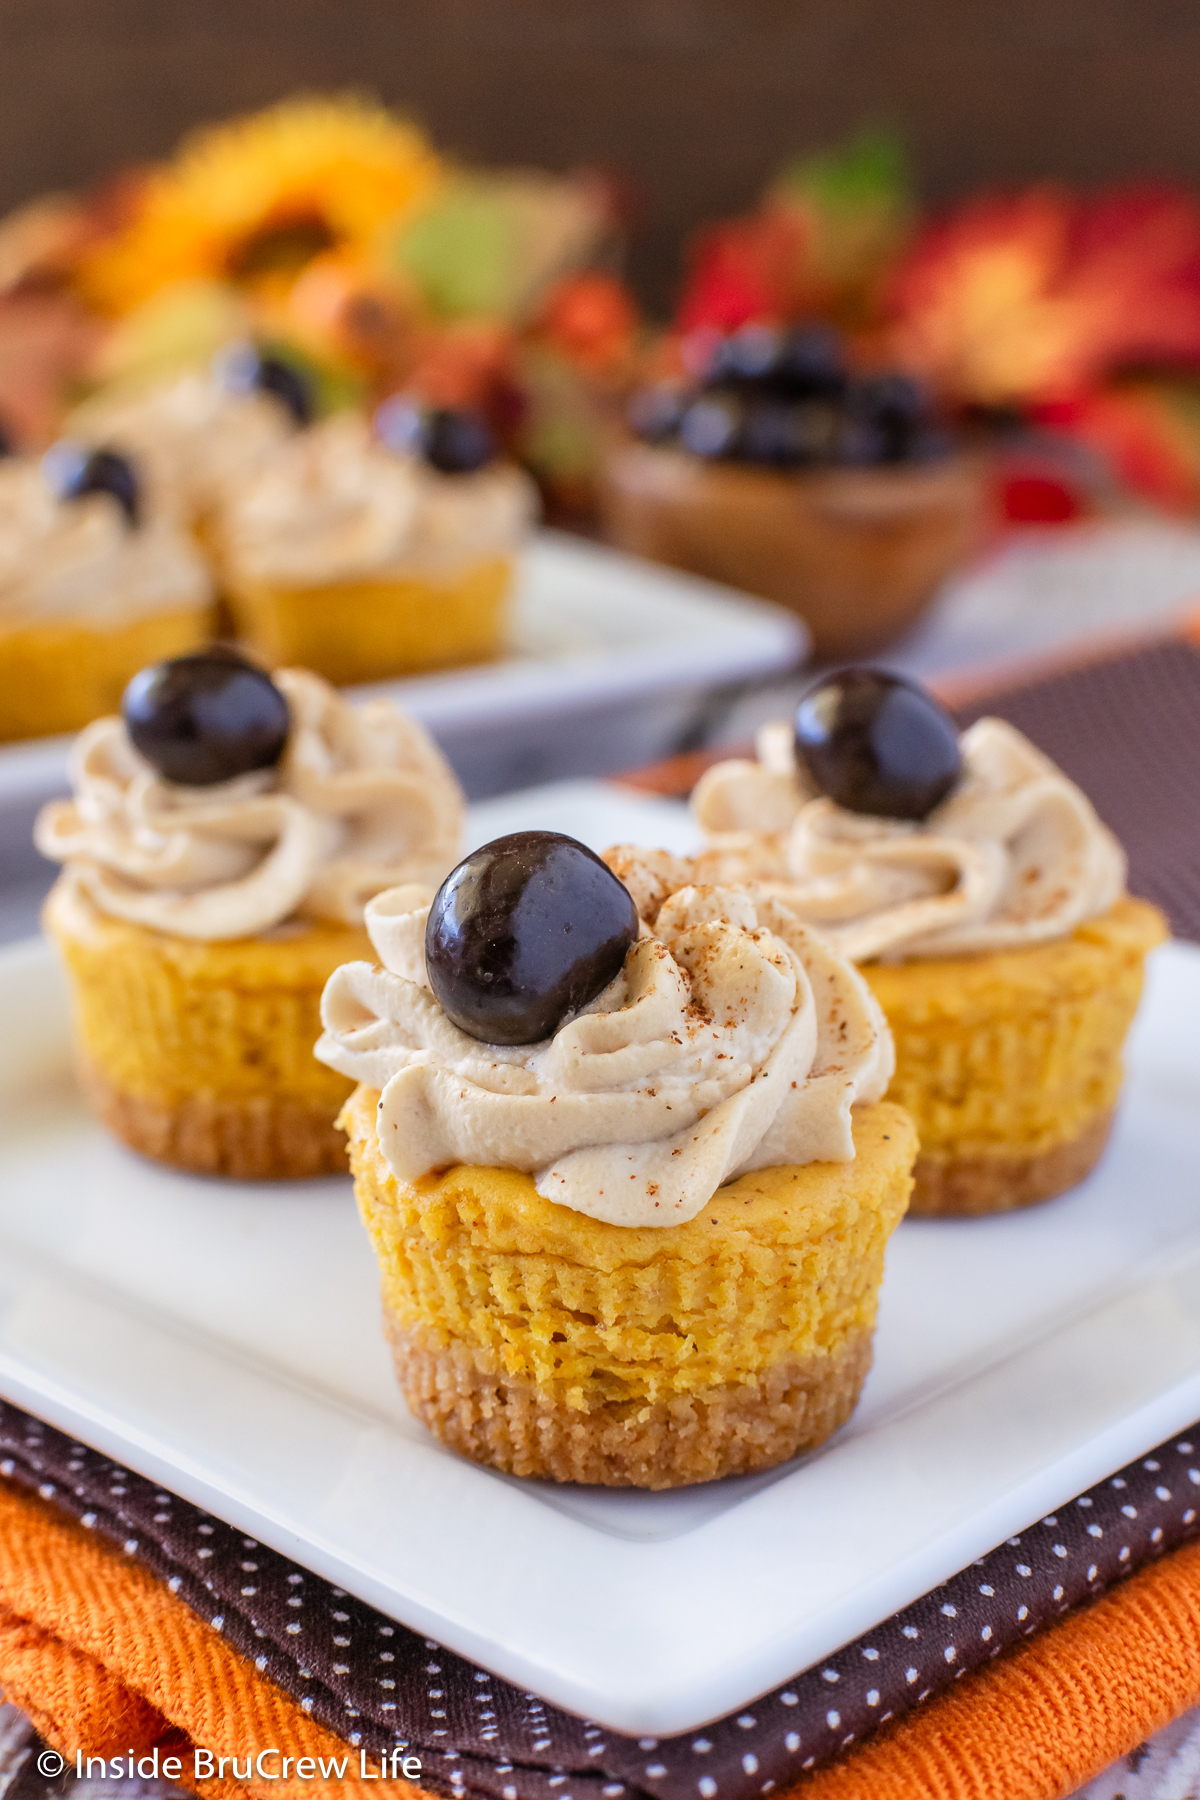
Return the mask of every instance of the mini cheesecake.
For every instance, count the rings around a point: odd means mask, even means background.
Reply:
[[[240,492],[226,497],[211,534],[238,639],[269,666],[299,663],[342,685],[492,658],[502,646],[517,555],[533,522],[534,494],[527,476],[490,455],[461,468],[443,469],[408,447],[394,451],[364,419],[342,414],[319,423],[277,448]]]
[[[364,902],[399,877],[428,897],[457,852],[463,802],[453,775],[423,731],[384,700],[353,708],[313,675],[291,669],[273,678],[234,652],[214,648],[143,670],[126,691],[122,716],[95,721],[77,743],[72,762],[73,799],[44,808],[35,833],[40,850],[65,866],[43,916],[71,977],[80,1079],[97,1117],[130,1148],[175,1168],[245,1179],[274,1179],[337,1172],[345,1168],[344,1142],[334,1122],[354,1083],[313,1060],[322,989],[336,966],[370,952],[362,917]]]
[[[74,732],[118,706],[126,683],[144,665],[198,648],[210,637],[216,616],[212,579],[183,525],[145,489],[140,464],[108,447],[91,450],[64,442],[41,461],[11,457],[0,462],[0,741]]]
[[[862,977],[781,907],[705,886],[678,892],[647,931],[630,894],[585,847],[551,832],[525,832],[483,847],[449,876],[430,908],[385,893],[366,910],[376,960],[339,969],[325,992],[319,1058],[361,1082],[343,1112],[359,1206],[380,1266],[385,1329],[408,1406],[447,1446],[502,1471],[547,1480],[665,1489],[769,1467],[823,1442],[851,1414],[867,1371],[887,1241],[907,1206],[917,1138],[904,1109],[879,1099],[892,1069],[888,1030]]]
[[[800,702],[795,728],[773,724],[761,734],[759,760],[719,763],[698,784],[692,806],[710,844],[700,858],[657,871],[653,900],[704,873],[775,894],[859,964],[893,1029],[897,1058],[891,1093],[916,1122],[920,1145],[912,1212],[977,1215],[1046,1200],[1080,1182],[1104,1151],[1122,1081],[1122,1048],[1140,998],[1146,956],[1167,934],[1159,910],[1126,894],[1124,853],[1079,789],[1020,733],[999,719],[982,719],[960,736],[951,718],[913,683],[874,670],[850,669],[820,680]],[[622,850],[613,861],[619,872],[633,853]]]

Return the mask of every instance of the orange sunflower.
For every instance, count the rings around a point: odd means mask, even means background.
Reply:
[[[403,217],[427,199],[443,180],[443,165],[419,129],[363,98],[298,97],[249,116],[189,135],[172,161],[147,173],[123,227],[82,260],[77,277],[84,296],[106,313],[121,315],[171,284],[224,278],[259,289],[286,287],[314,256],[331,249],[365,247],[383,223]]]

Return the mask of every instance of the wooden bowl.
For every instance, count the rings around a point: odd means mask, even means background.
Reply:
[[[607,537],[621,548],[763,597],[796,611],[810,627],[818,659],[859,657],[893,640],[915,621],[946,578],[966,561],[982,541],[988,524],[988,485],[982,461],[964,453],[933,463],[862,469],[833,468],[793,473],[726,463],[709,463],[679,451],[623,442],[609,453],[601,482],[601,509]]]

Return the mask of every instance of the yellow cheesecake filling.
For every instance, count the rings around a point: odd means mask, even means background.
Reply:
[[[923,1157],[936,1160],[1038,1154],[1072,1140],[1114,1107],[1124,1075],[1120,1051],[1142,993],[1145,956],[1168,935],[1161,912],[1147,903],[1128,896],[1060,941],[982,955],[864,966],[862,971],[888,1018],[896,1045],[896,1071],[887,1093],[914,1117]]]
[[[832,1363],[873,1328],[886,1242],[907,1204],[916,1139],[903,1110],[885,1101],[854,1110],[854,1161],[759,1169],[721,1187],[694,1219],[665,1228],[620,1226],[582,1214],[539,1196],[530,1175],[509,1169],[457,1166],[410,1182],[398,1182],[383,1157],[374,1128],[378,1091],[360,1085],[343,1111],[360,1208],[381,1266],[384,1310],[391,1326],[480,1352],[510,1377],[535,1384],[546,1399],[579,1412],[617,1403],[650,1405],[677,1395],[699,1396],[730,1384],[756,1386],[776,1365],[814,1358]]]
[[[216,612],[206,600],[131,617],[124,621],[89,623],[86,614],[60,619],[17,618],[0,624],[0,741],[75,732],[107,713],[118,711],[126,684],[142,667],[201,648],[212,636]]]
[[[43,917],[72,978],[78,1044],[85,1060],[120,1094],[171,1106],[197,1094],[245,1103],[257,1096],[283,1096],[335,1112],[353,1084],[312,1058],[312,1046],[320,1030],[320,995],[327,979],[340,962],[370,952],[364,929],[320,920],[290,923],[261,936],[214,943],[187,940],[103,914],[67,880],[55,887]]]
[[[453,571],[334,581],[307,587],[291,587],[264,581],[230,580],[226,595],[240,642],[270,666],[294,664],[309,668],[338,684],[364,682],[423,669],[491,659],[504,645],[508,601],[513,581],[513,560],[495,555]]]

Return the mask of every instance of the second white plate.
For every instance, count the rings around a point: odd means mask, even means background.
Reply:
[[[868,1628],[1009,1535],[1200,1415],[1200,951],[1174,945],[1156,955],[1114,1141],[1098,1173],[1067,1198],[1027,1212],[973,1222],[906,1222],[890,1248],[872,1376],[854,1419],[822,1452],[770,1475],[659,1495],[550,1487],[504,1479],[443,1452],[405,1412],[379,1331],[376,1274],[346,1180],[258,1187],[177,1176],[128,1155],[90,1122],[70,1081],[66,993],[49,950],[33,943],[0,954],[0,1393],[209,1509],[385,1611],[526,1688],[620,1730],[665,1736],[733,1710]],[[684,809],[587,782],[493,803],[472,815],[474,841],[534,823],[572,830],[598,847],[617,837],[688,847]]]

